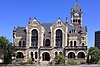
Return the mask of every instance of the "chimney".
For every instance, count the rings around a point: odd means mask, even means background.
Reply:
[[[66,16],[66,24],[68,24],[68,18]]]
[[[29,18],[29,24],[32,22],[32,18]]]

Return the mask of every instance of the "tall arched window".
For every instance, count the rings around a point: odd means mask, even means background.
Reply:
[[[73,45],[73,41],[70,41],[70,47],[74,46]]]
[[[30,34],[32,34],[31,39],[31,45],[35,47],[38,47],[38,31],[35,29],[31,31],[33,32]]]
[[[74,41],[74,47],[76,47],[76,41]]]
[[[56,32],[56,47],[62,47],[62,32],[59,28]]]

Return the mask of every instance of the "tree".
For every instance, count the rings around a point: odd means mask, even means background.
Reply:
[[[11,63],[12,57],[13,54],[14,56],[14,46],[12,46],[12,44],[6,37],[2,36],[0,38],[0,47],[2,50],[2,52],[0,53],[2,53],[4,57],[3,57],[5,65],[6,64]]]
[[[58,64],[64,64],[65,62],[65,57],[62,55],[56,55],[54,59],[57,65]]]
[[[100,49],[99,49],[96,47],[90,47],[88,51],[88,55],[91,56],[90,60],[91,62],[89,63],[95,63],[96,64],[100,59]]]

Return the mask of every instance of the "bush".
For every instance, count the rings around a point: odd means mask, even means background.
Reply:
[[[28,64],[32,64],[32,58],[30,57],[28,57],[27,62]]]
[[[73,59],[69,59],[67,62],[68,64],[73,65],[77,64],[77,62]]]
[[[81,60],[80,63],[81,64],[86,64],[86,61],[85,60]]]
[[[100,62],[99,60],[97,64],[100,64]]]
[[[65,64],[65,60],[66,60],[64,56],[62,55],[56,55],[54,59],[57,65],[58,64]]]

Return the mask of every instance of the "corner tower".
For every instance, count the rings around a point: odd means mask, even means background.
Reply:
[[[82,10],[79,5],[78,2],[78,0],[76,0],[76,2],[74,6],[71,10],[71,23],[75,26],[82,27]]]

